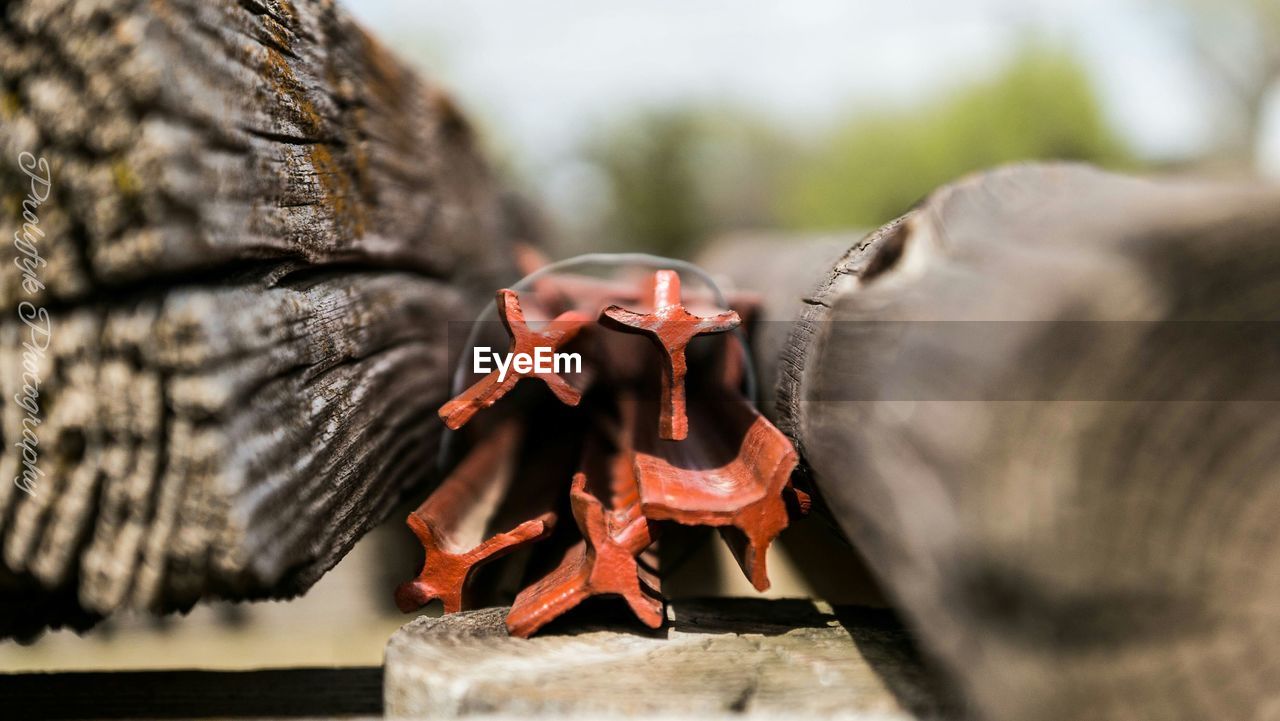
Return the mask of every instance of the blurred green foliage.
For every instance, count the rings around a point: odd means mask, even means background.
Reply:
[[[727,228],[768,226],[776,223],[773,205],[792,150],[791,142],[766,122],[737,110],[715,107],[680,107],[643,112],[616,125],[589,144],[584,157],[601,170],[609,182],[612,207],[599,234],[612,246],[676,256],[687,255],[692,245],[710,234]]]
[[[961,90],[925,107],[862,114],[827,137],[794,167],[779,200],[778,212],[783,225],[806,228],[869,227],[889,221],[937,186],[976,170],[1013,161],[1057,159],[1087,161],[1106,166],[1126,165],[1130,157],[1107,126],[1087,75],[1071,55],[1057,51],[1027,49],[998,77]]]
[[[922,106],[890,110],[858,108],[847,121],[805,142],[788,138],[757,117],[721,108],[683,107],[642,113],[613,127],[589,144],[583,156],[601,169],[610,186],[611,210],[597,233],[615,247],[688,257],[710,235],[742,227],[780,227],[794,229],[867,228],[890,220],[936,187],[974,170],[1019,160],[1052,159],[1081,160],[1111,167],[1129,165],[1131,157],[1106,124],[1086,73],[1069,52],[1028,47],[998,76],[970,85]]]
[[[695,238],[707,231],[709,219],[703,210],[688,154],[700,141],[695,113],[685,111],[660,111],[645,114],[615,128],[606,137],[590,145],[587,155],[605,174],[611,183],[612,209],[606,222],[608,235],[621,240],[632,248],[675,256]]]

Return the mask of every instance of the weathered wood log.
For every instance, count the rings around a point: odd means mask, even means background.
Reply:
[[[713,273],[718,283],[728,290],[741,289],[759,295],[759,307],[747,328],[758,381],[758,407],[770,420],[775,420],[776,383],[781,357],[780,349],[788,342],[794,322],[798,320],[804,308],[803,302],[813,289],[820,270],[830,268],[862,236],[842,232],[833,234],[796,237],[789,233],[734,233],[717,240],[697,258],[699,265]]]
[[[6,238],[19,228],[27,185],[14,160],[23,151],[45,157],[54,173],[53,197],[40,211],[48,267],[43,277],[51,299],[77,299],[109,287],[182,273],[212,272],[255,260],[299,259],[311,263],[351,262],[407,268],[440,278],[466,274],[488,282],[507,260],[493,250],[502,222],[492,184],[471,146],[469,129],[445,93],[417,78],[330,1],[28,0],[6,5],[0,42],[5,154]],[[15,267],[4,263],[0,296],[11,307],[19,294]]]
[[[7,240],[0,254],[0,435],[0,562],[0,635],[25,632],[75,616],[107,614],[120,608],[181,609],[204,597],[250,598],[301,593],[340,558],[407,488],[428,481],[440,425],[433,412],[448,396],[447,320],[463,320],[514,273],[504,200],[449,97],[405,68],[333,3],[323,0],[110,0],[24,0],[0,10],[0,144],[7,159],[0,168],[1,229],[28,242],[29,252]],[[45,340],[26,323],[39,308],[53,325],[46,350],[24,354],[24,341]],[[38,396],[25,405],[26,387],[39,380]],[[23,457],[37,449],[39,473]]]
[[[555,623],[560,632],[528,639],[510,638],[503,623],[506,608],[490,608],[437,618],[420,617],[394,634],[386,650],[384,681],[385,714],[392,718],[443,719],[492,714],[511,718],[554,717],[739,718],[745,715],[775,718],[938,719],[959,717],[958,709],[919,662],[910,636],[889,611],[837,606],[799,600],[717,599],[678,601],[668,607],[668,626],[653,632],[597,612],[586,622],[584,614]]]
[[[795,326],[807,307],[806,302],[817,283],[817,276],[833,265],[864,236],[846,231],[798,236],[792,233],[755,231],[732,233],[716,240],[698,258],[699,265],[713,273],[723,289],[748,291],[759,297],[759,306],[745,325],[757,378],[758,407],[761,412],[777,424],[777,383],[785,347]],[[885,605],[885,600],[865,562],[849,542],[819,497],[809,516],[794,520],[777,539],[777,545],[814,594],[833,603]],[[802,487],[809,488],[811,483],[802,479]]]
[[[828,504],[939,663],[982,718],[1260,718],[1280,706],[1280,405],[1280,367],[1276,333],[1280,296],[1280,190],[1180,182],[1146,182],[1073,166],[1031,166],[984,174],[943,189],[903,217],[856,244],[820,279],[786,345],[762,351],[780,354],[777,417],[804,455]]]

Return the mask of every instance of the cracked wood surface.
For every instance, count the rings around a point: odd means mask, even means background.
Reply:
[[[854,607],[832,607],[805,600],[714,599],[676,601],[668,606],[666,626],[653,632],[610,616],[603,605],[567,616],[533,639],[510,638],[503,623],[506,608],[489,608],[436,618],[421,617],[403,627],[388,643],[384,671],[385,714],[392,718],[446,719],[472,716],[511,718],[550,717],[621,718],[821,718],[894,720],[959,718],[958,707],[941,691],[914,651],[910,634],[887,611]]]
[[[1280,423],[1275,324],[1280,300],[1280,191],[1270,188],[1125,178],[1078,166],[1018,166],[977,175],[937,191],[909,214],[851,245],[843,259],[813,270],[812,294],[793,303],[798,320],[788,341],[755,351],[778,358],[776,415],[802,452],[827,504],[919,636],[921,649],[937,659],[980,718],[1257,718],[1280,706],[1280,531]]]
[[[5,441],[0,454],[0,634],[28,634],[47,624],[83,624],[122,608],[180,610],[205,597],[280,597],[302,592],[338,560],[407,488],[426,483],[440,428],[433,410],[447,398],[446,321],[465,319],[484,295],[513,277],[511,207],[476,151],[467,125],[442,90],[413,74],[334,3],[323,0],[23,0],[0,9],[0,196],[4,237],[20,231],[28,181],[16,162],[23,151],[48,159],[53,193],[38,209],[44,291],[31,296],[21,285],[12,244],[0,251],[0,433]],[[22,386],[24,327],[14,309],[21,300],[44,305],[53,319],[53,341],[41,362],[40,482],[31,496],[9,481],[20,472],[23,409],[13,401]]]
[[[433,277],[471,276],[488,292],[492,274],[508,269],[494,245],[501,235],[500,201],[472,145],[469,129],[445,93],[415,76],[331,2],[272,0],[25,0],[5,7],[0,43],[5,157],[5,238],[18,228],[23,185],[13,158],[23,150],[45,156],[54,170],[54,196],[41,210],[50,265],[44,275],[51,299],[72,300],[137,281],[163,282],[176,274],[209,272],[245,262],[288,259],[311,263],[343,262],[411,269]],[[0,300],[11,306],[18,294],[15,267],[7,262],[0,273]]]

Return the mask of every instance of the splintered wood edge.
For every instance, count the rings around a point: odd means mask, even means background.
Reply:
[[[803,434],[802,391],[804,369],[809,366],[813,352],[821,345],[822,322],[828,317],[830,300],[856,285],[861,278],[876,267],[875,261],[885,250],[901,243],[908,230],[909,213],[870,233],[847,250],[830,268],[808,295],[800,299],[801,309],[778,353],[776,379],[764,379],[775,383],[775,413],[779,430],[786,434],[798,451],[802,462],[804,458]]]

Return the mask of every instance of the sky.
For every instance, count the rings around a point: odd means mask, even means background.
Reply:
[[[683,100],[722,100],[759,111],[789,127],[805,130],[872,103],[911,103],[970,79],[990,74],[1031,36],[1073,48],[1090,70],[1112,125],[1143,155],[1154,160],[1183,157],[1202,149],[1213,140],[1212,120],[1203,109],[1212,99],[1180,39],[1180,17],[1164,3],[1148,0],[1007,0],[864,2],[833,0],[752,1],[748,0],[665,0],[627,3],[604,0],[350,0],[349,10],[406,58],[449,86],[474,117],[533,158],[563,153],[591,127],[634,108]]]

